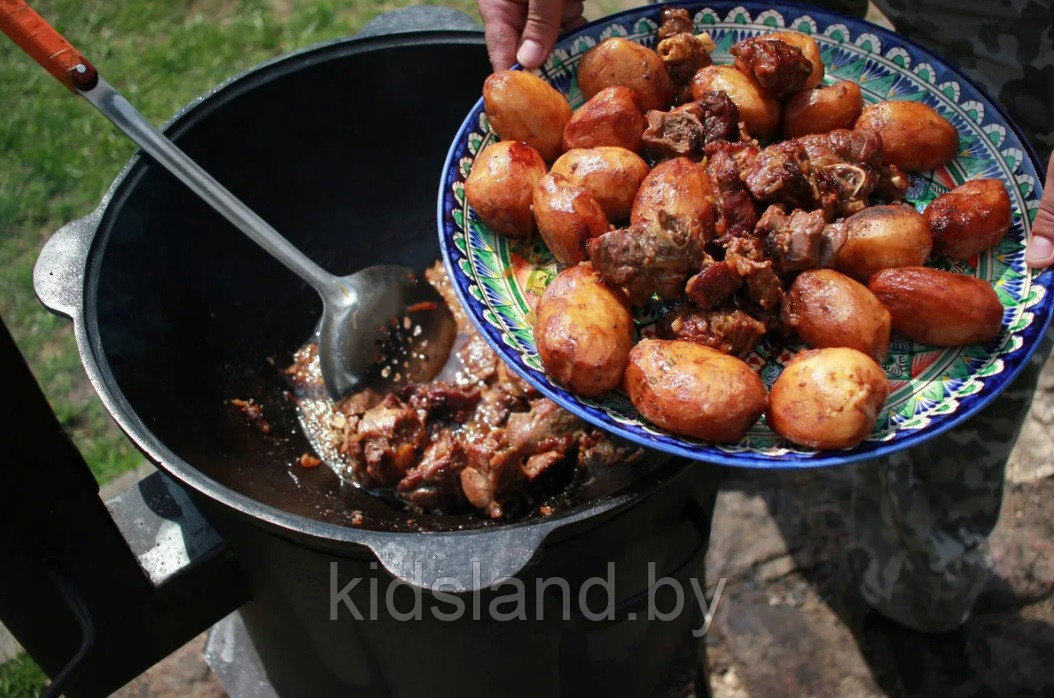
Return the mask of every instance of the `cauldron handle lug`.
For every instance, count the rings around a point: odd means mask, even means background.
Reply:
[[[83,302],[84,273],[89,248],[102,216],[102,206],[87,216],[68,223],[53,234],[45,244],[34,267],[33,278],[34,291],[41,302],[50,312],[76,320],[80,317]]]
[[[372,545],[373,551],[384,568],[393,575],[408,585],[453,593],[470,593],[483,590],[518,574],[531,562],[545,538],[557,526],[556,522],[526,526],[511,526],[473,532],[435,533],[425,536],[401,537]]]

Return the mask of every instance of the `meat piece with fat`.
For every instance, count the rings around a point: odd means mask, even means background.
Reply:
[[[719,237],[731,238],[752,234],[758,219],[756,205],[740,175],[741,167],[732,152],[725,148],[709,148],[710,155],[707,162],[707,171],[714,186],[717,203],[717,214],[716,229]]]
[[[675,309],[663,317],[658,327],[658,335],[665,339],[678,339],[690,341],[733,355],[744,357],[751,351],[766,330],[765,325],[740,309],[702,310],[685,305]]]
[[[677,157],[687,157],[697,160],[703,157],[707,145],[724,141],[737,141],[740,137],[739,115],[738,108],[724,92],[707,92],[699,99],[682,105],[666,112],[652,110],[647,114],[648,126],[642,137],[645,154],[655,160],[660,160]]]
[[[645,221],[640,224],[608,232],[587,242],[587,251],[592,264],[606,283],[625,288],[631,303],[641,305],[655,293],[666,300],[680,297],[689,274],[698,269],[704,254],[703,241],[691,237],[676,228],[669,229],[653,221]]]
[[[797,210],[788,215],[778,206],[770,206],[761,217],[755,230],[757,237],[762,240],[767,255],[773,262],[775,270],[779,273],[793,272],[812,268],[833,266],[846,234],[842,224],[828,224],[819,210],[809,212]]]
[[[729,51],[735,58],[735,66],[742,72],[755,78],[760,85],[776,98],[781,99],[804,88],[812,72],[812,62],[803,55],[801,49],[774,37],[760,36],[747,39],[734,44]]]
[[[743,279],[738,273],[734,265],[723,260],[719,261],[710,260],[703,265],[700,272],[689,278],[685,286],[685,295],[694,305],[703,310],[710,310],[724,303],[743,284]]]
[[[756,158],[748,165],[743,173],[743,179],[754,200],[763,205],[778,204],[793,209],[833,211],[836,196],[825,179],[821,178],[814,167],[804,146],[795,140],[777,143],[762,149]]]

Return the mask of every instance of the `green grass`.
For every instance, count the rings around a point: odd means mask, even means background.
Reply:
[[[27,655],[23,654],[11,661],[0,666],[0,698],[35,698],[39,696],[46,681],[45,675]]]

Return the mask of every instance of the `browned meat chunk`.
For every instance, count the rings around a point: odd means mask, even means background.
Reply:
[[[629,228],[614,230],[587,241],[587,252],[592,263],[606,283],[624,287],[632,304],[642,304],[656,292],[663,299],[672,299],[681,295],[688,274],[698,268],[703,256],[702,241],[690,238],[676,229],[668,229],[653,222],[646,222]]]
[[[757,210],[754,201],[740,175],[740,167],[728,149],[708,149],[711,153],[707,163],[707,171],[718,195],[718,218],[716,228],[720,236],[735,237],[752,234],[758,219]]]
[[[692,99],[691,81],[696,72],[702,68],[713,64],[710,55],[714,47],[709,38],[698,37],[689,32],[685,32],[672,35],[659,41],[656,51],[666,68],[674,85],[677,102],[686,102]]]
[[[783,294],[783,284],[776,274],[771,260],[766,259],[760,249],[760,243],[750,238],[736,238],[726,249],[726,262],[734,268],[737,274],[743,278],[746,287],[745,292],[746,299],[765,310],[772,310],[778,308]]]
[[[406,500],[425,510],[440,510],[459,500],[461,495],[457,476],[467,463],[467,456],[462,442],[448,430],[442,430],[425,450],[418,464],[408,471],[403,479],[398,483],[397,490]]]
[[[686,306],[682,306],[667,314],[659,324],[658,333],[660,337],[668,339],[680,339],[695,342],[729,354],[743,357],[749,353],[766,330],[765,325],[739,309],[699,310]]]
[[[710,310],[720,305],[732,295],[742,284],[742,278],[737,272],[734,266],[724,261],[712,261],[704,266],[700,272],[688,279],[685,288],[685,293],[688,299],[702,310]]]
[[[694,29],[691,17],[687,10],[683,8],[673,7],[664,7],[660,15],[660,26],[658,32],[658,39],[661,41],[677,34],[686,33],[692,33]]]
[[[468,464],[459,474],[460,483],[468,501],[495,518],[502,516],[501,500],[506,497],[509,490],[515,488],[524,480],[533,481],[558,463],[566,463],[576,443],[575,432],[583,428],[580,421],[545,398],[531,400],[529,411],[513,413],[504,429],[489,433],[487,438],[471,442],[468,446]]]
[[[743,175],[743,179],[752,196],[760,204],[780,204],[790,209],[812,210],[817,209],[832,210],[835,198],[826,181],[819,176],[802,144],[792,140],[765,147],[747,167]]]
[[[391,486],[396,484],[414,464],[427,441],[427,434],[424,423],[415,410],[393,394],[389,394],[377,405],[365,411],[358,424],[356,443],[361,449],[361,459],[352,465],[361,481],[371,486]]]
[[[647,114],[648,126],[642,137],[645,153],[655,161],[676,157],[687,157],[697,160],[703,156],[707,145],[721,141],[739,140],[740,134],[738,109],[724,92],[709,92],[696,101],[687,103],[668,112],[652,111]]]
[[[907,188],[907,178],[894,166],[884,166],[881,136],[874,132],[839,129],[827,133],[803,136],[794,141],[803,147],[816,173],[835,194],[837,215],[848,216],[860,211],[867,206],[869,196],[880,188],[884,198],[901,199]]]
[[[788,215],[778,206],[770,206],[762,216],[755,231],[764,244],[767,255],[771,259],[777,272],[783,273],[819,267],[831,267],[845,238],[844,228],[839,224],[827,224],[820,210],[808,212],[797,210]]]
[[[456,386],[440,381],[435,381],[430,383],[411,384],[402,390],[400,397],[411,405],[423,418],[448,420],[457,423],[462,423],[471,417],[481,399],[480,387],[473,385]]]
[[[800,49],[776,38],[768,37],[754,37],[739,42],[731,47],[730,52],[736,59],[736,67],[743,72],[754,77],[760,85],[770,92],[773,96],[780,99],[803,89],[813,69],[811,61],[805,57]]]

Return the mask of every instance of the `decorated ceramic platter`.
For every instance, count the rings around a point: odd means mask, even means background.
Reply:
[[[948,166],[932,172],[913,173],[906,199],[921,211],[934,198],[969,179],[996,178],[1005,184],[1010,194],[1014,221],[1002,243],[965,261],[936,260],[930,265],[984,279],[992,285],[1004,307],[1002,330],[994,342],[947,348],[919,344],[894,335],[884,367],[891,391],[870,437],[852,449],[821,452],[800,448],[778,437],[762,417],[737,444],[715,444],[673,435],[643,420],[623,393],[615,390],[595,400],[576,396],[549,379],[540,364],[532,329],[533,307],[558,268],[540,237],[514,242],[488,231],[465,200],[464,183],[476,155],[497,138],[487,123],[482,98],[466,118],[451,147],[442,177],[438,205],[438,225],[444,259],[460,300],[485,339],[513,369],[559,405],[595,425],[650,448],[706,462],[756,468],[787,468],[838,465],[885,455],[915,445],[963,422],[986,406],[1013,380],[1037,345],[1054,309],[1054,274],[1028,271],[1023,254],[1038,207],[1042,183],[1037,158],[1005,113],[959,72],[922,48],[872,24],[812,8],[789,5],[677,3],[690,10],[697,32],[708,32],[715,41],[714,63],[732,63],[728,48],[744,38],[785,28],[807,33],[817,41],[826,67],[825,84],[843,80],[859,82],[866,104],[886,100],[918,100],[934,108],[959,130],[960,152]],[[580,56],[606,37],[623,36],[654,48],[661,5],[652,5],[609,16],[562,38],[538,74],[564,94],[575,109],[585,102],[575,80]],[[775,347],[762,340],[747,359],[769,388],[801,345]],[[637,331],[647,337],[664,307],[657,299],[636,313]]]

